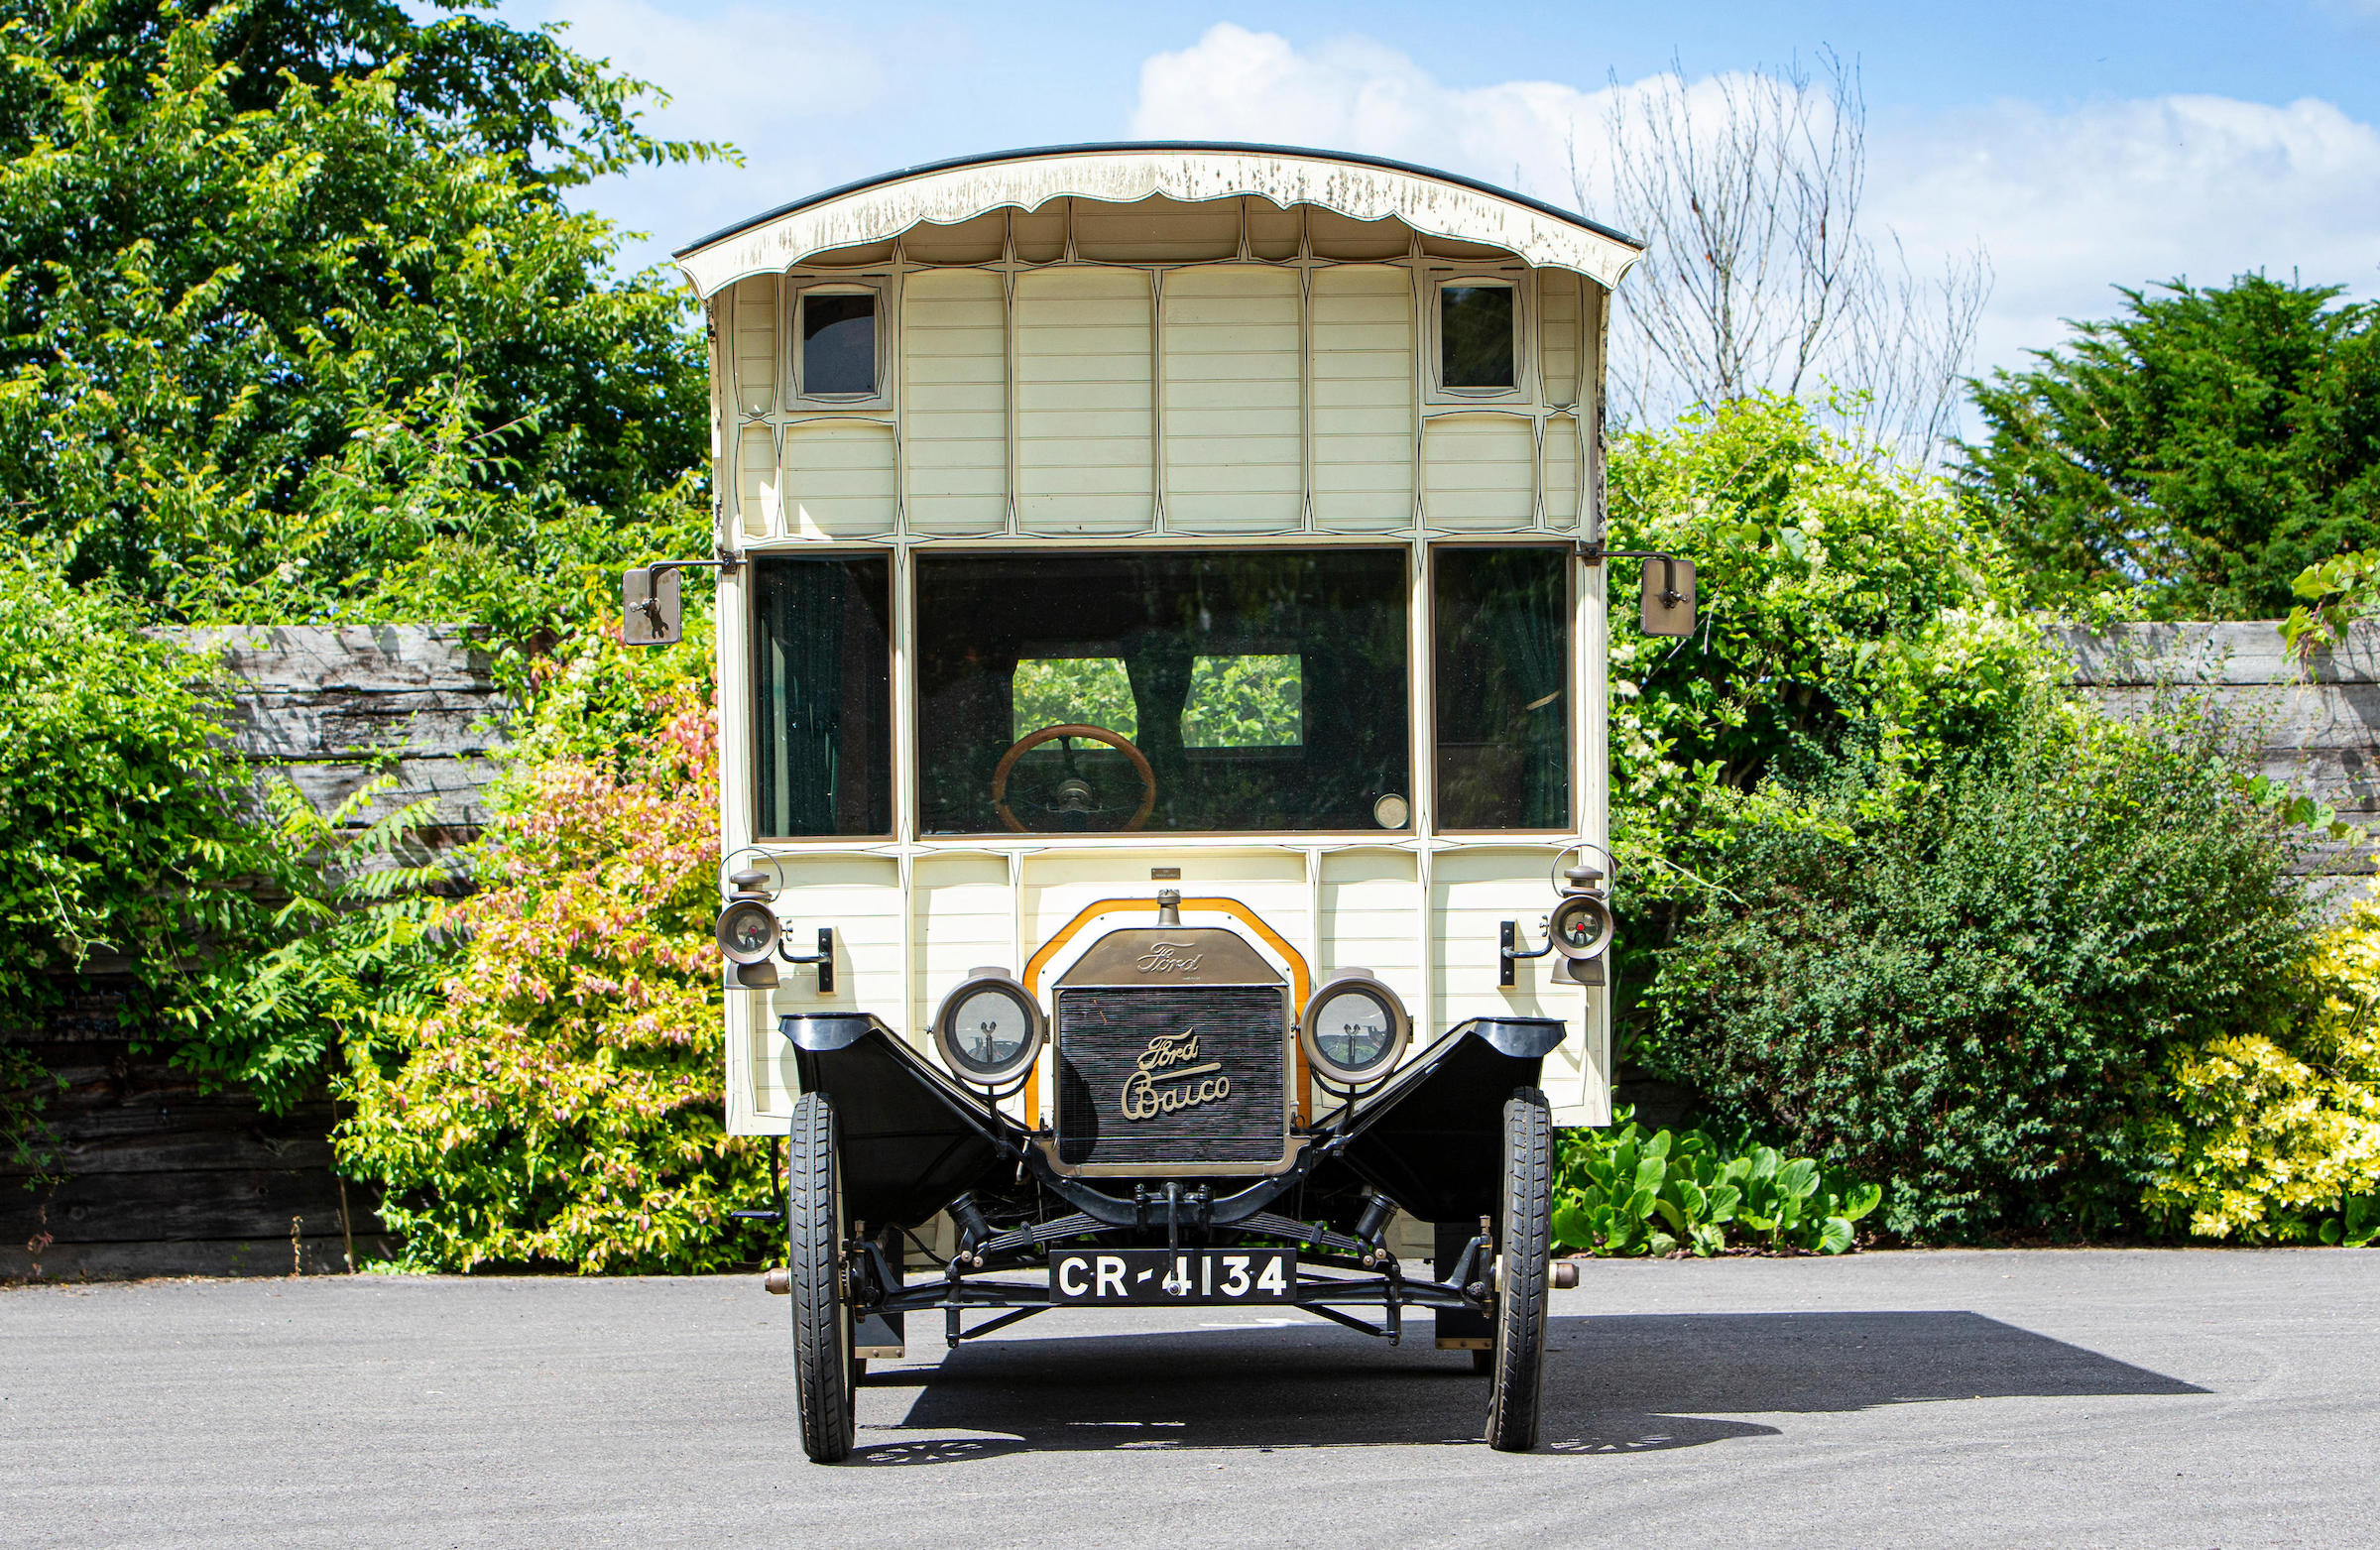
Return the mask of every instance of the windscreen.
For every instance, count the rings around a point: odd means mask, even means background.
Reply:
[[[1401,550],[1341,548],[1189,553],[921,554],[916,563],[920,829],[929,833],[1378,829],[1383,796],[1410,797],[1405,552]]]

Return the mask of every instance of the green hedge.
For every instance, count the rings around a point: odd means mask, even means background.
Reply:
[[[2165,1073],[2175,1052],[2218,1033],[2280,1030],[2294,1019],[2315,917],[2272,813],[2243,794],[2222,758],[2202,737],[2125,729],[2081,706],[2042,703],[2011,747],[1983,749],[1932,784],[1887,783],[1872,764],[1847,755],[1823,758],[1738,803],[1703,905],[1664,955],[1649,999],[1658,1018],[1647,1056],[1706,1093],[1714,1113],[1886,1186],[1885,1226],[1912,1239],[1957,1240],[1999,1234],[2105,1235],[2137,1231],[2158,1160],[2144,1128],[2167,1108]]]

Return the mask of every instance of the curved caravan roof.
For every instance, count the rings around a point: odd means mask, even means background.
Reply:
[[[1283,209],[1309,204],[1361,222],[1395,219],[1427,236],[1508,251],[1535,267],[1573,270],[1610,288],[1643,251],[1636,240],[1545,203],[1454,175],[1376,158],[1275,146],[1156,142],[1021,150],[929,164],[818,193],[710,235],[673,255],[697,291],[705,298],[742,277],[777,273],[826,253],[892,242],[922,223],[952,226],[1004,209],[1033,211],[1052,200],[1069,197],[1119,205],[1161,199],[1187,204],[1254,196]]]

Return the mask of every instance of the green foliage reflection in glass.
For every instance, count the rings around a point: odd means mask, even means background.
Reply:
[[[1302,669],[1298,656],[1246,654],[1195,656],[1181,730],[1185,748],[1249,748],[1293,747],[1303,744]],[[1115,657],[1031,658],[1019,662],[1014,680],[1012,725],[1018,739],[1043,727],[1065,724],[1094,724],[1132,740],[1138,737],[1137,711],[1124,662]]]
[[[1047,726],[1074,724],[1099,726],[1132,740],[1138,736],[1137,713],[1124,662],[1114,657],[1031,658],[1019,662],[1014,676],[1012,726],[1017,739]]]

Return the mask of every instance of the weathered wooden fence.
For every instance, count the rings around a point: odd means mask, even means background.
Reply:
[[[2139,716],[2164,704],[2220,719],[2261,750],[2262,773],[2336,808],[2339,817],[2368,833],[2380,827],[2380,627],[2356,624],[2336,649],[2316,653],[2303,663],[2287,656],[2276,623],[2127,624],[2102,633],[2070,632],[2065,641],[2077,663],[2076,682],[2116,715]],[[2303,864],[2324,895],[2335,898],[2360,886],[2375,870],[2369,839],[2316,843]]]
[[[49,1113],[62,1142],[62,1183],[27,1191],[21,1177],[0,1173],[0,1276],[73,1277],[136,1274],[315,1272],[343,1267],[349,1252],[370,1252],[380,1225],[362,1188],[342,1188],[330,1167],[328,1100],[272,1118],[238,1095],[208,1095],[154,1056],[134,1055],[114,1023],[117,996],[102,985],[45,1027],[5,1035],[69,1082]],[[418,799],[436,803],[432,843],[462,843],[485,821],[484,790],[495,772],[504,710],[485,658],[455,630],[408,627],[216,631],[197,638],[241,680],[233,744],[264,772],[282,773],[326,811],[385,772],[396,781],[358,820]],[[2266,773],[2337,807],[2352,823],[2380,825],[2380,631],[2360,626],[2337,652],[2319,655],[2306,672],[2285,658],[2271,623],[2136,625],[2069,639],[2079,685],[2119,714],[2139,714],[2162,696],[2200,704],[2257,739]],[[2325,845],[2308,859],[2322,888],[2336,893],[2373,866],[2364,846]]]
[[[202,1093],[197,1083],[153,1054],[136,1054],[116,1024],[124,965],[100,963],[95,986],[43,1027],[0,1032],[68,1084],[50,1100],[46,1118],[60,1141],[60,1182],[27,1189],[25,1175],[0,1171],[0,1277],[311,1272],[344,1267],[350,1252],[370,1252],[380,1226],[367,1191],[342,1184],[330,1168],[331,1103],[318,1097],[284,1116],[268,1116],[244,1095]],[[486,658],[461,632],[431,627],[211,630],[191,642],[218,655],[238,682],[232,743],[264,775],[283,775],[325,812],[385,774],[396,782],[353,818],[362,823],[396,805],[429,799],[436,819],[422,838],[435,847],[467,842],[485,819],[484,790],[495,773],[503,710]]]

